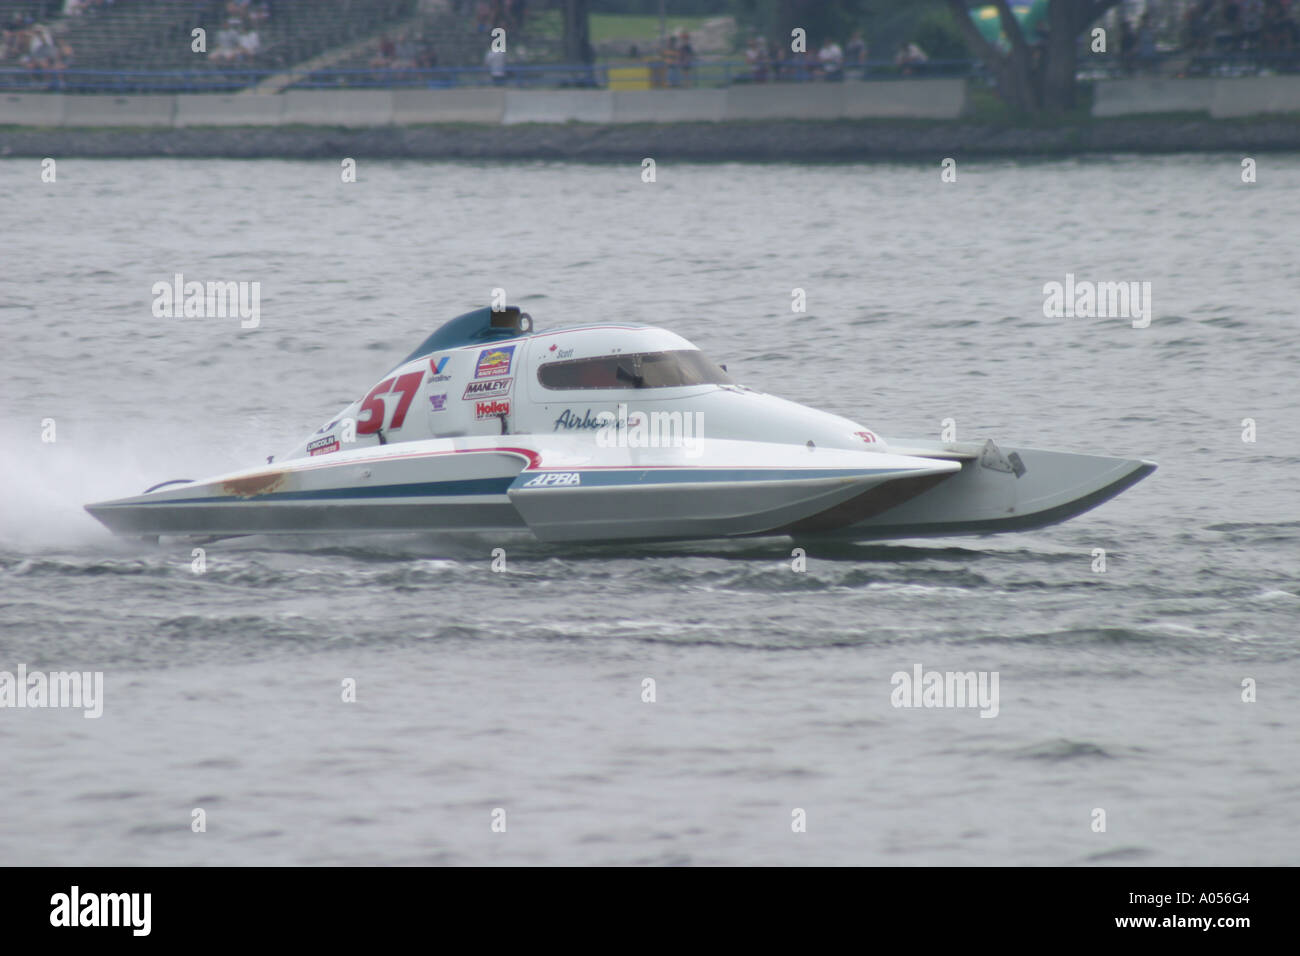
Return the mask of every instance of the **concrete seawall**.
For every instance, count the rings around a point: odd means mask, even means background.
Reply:
[[[1095,83],[1093,120],[1070,124],[979,123],[968,120],[968,90],[962,80],[913,80],[866,83],[742,86],[725,89],[628,91],[588,90],[524,91],[489,88],[450,90],[304,90],[279,94],[112,96],[0,93],[0,156],[301,158],[548,159],[639,162],[645,156],[672,160],[835,161],[990,156],[1052,156],[1110,152],[1228,151],[1241,154],[1300,147],[1300,76],[1231,79],[1135,79]]]
[[[1097,117],[1129,116],[1181,112],[1204,114],[1217,119],[1224,119],[1280,113],[1300,113],[1300,76],[1258,76],[1225,78],[1174,78],[1146,77],[1098,82],[1094,85],[1093,115]]]
[[[955,78],[860,83],[739,86],[723,89],[627,91],[591,90],[524,90],[481,88],[444,90],[291,90],[281,94],[197,94],[113,95],[0,93],[0,126],[31,126],[52,128],[243,126],[307,125],[352,128],[412,124],[467,123],[490,125],[550,124],[574,122],[596,124],[722,121],[828,120],[883,118],[956,119],[967,109],[966,82]]]

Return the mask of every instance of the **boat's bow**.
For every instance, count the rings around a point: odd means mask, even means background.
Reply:
[[[1058,523],[1099,506],[1157,470],[1155,461],[1099,456],[1026,448],[1001,448],[991,441],[980,443],[948,443],[893,440],[889,447],[902,454],[933,457],[961,463],[960,473],[902,503],[836,531],[840,535],[861,539],[980,534],[1022,531]]]

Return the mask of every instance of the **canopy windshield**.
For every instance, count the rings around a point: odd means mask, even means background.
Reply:
[[[671,350],[587,358],[543,364],[538,373],[540,384],[549,389],[631,389],[677,387],[711,384],[735,384],[725,371],[696,350]]]

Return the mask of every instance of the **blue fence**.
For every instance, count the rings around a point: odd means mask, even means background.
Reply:
[[[655,86],[674,88],[718,88],[740,83],[769,82],[825,82],[829,79],[883,80],[922,76],[969,76],[980,68],[974,60],[935,61],[903,68],[885,60],[847,68],[842,76],[830,77],[805,65],[770,66],[760,74],[742,61],[698,63],[689,67],[672,67],[650,62],[615,62],[590,65],[557,64],[509,66],[504,77],[493,77],[486,67],[390,68],[339,69],[302,72],[289,85],[294,88],[433,88],[504,86],[515,88],[607,88],[611,68],[646,67]],[[79,93],[178,93],[233,92],[251,87],[273,76],[281,76],[294,71],[245,69],[157,70],[103,70],[72,68],[55,71],[12,69],[0,69],[0,89],[14,91],[57,91]]]
[[[611,69],[641,66],[648,69],[655,87],[678,88],[717,88],[739,84],[843,81],[877,81],[924,77],[988,77],[979,60],[936,60],[901,67],[886,60],[847,67],[840,76],[828,76],[806,64],[770,65],[758,70],[741,61],[701,62],[688,68],[648,62],[617,62],[588,65],[557,64],[509,66],[505,77],[494,77],[483,66],[325,70],[298,73],[289,86],[312,89],[361,88],[443,89],[461,87],[507,86],[513,88],[606,88]],[[0,90],[115,94],[236,92],[287,72],[283,69],[107,70],[72,68],[54,71],[0,68]],[[1080,79],[1142,75],[1183,76],[1228,76],[1300,72],[1300,53],[1274,54],[1236,52],[1224,54],[1162,54],[1148,59],[1083,56],[1078,63]]]

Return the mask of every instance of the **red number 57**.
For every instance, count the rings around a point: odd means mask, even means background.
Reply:
[[[399,429],[404,422],[406,414],[423,379],[423,370],[384,380],[374,387],[362,402],[360,413],[369,417],[363,418],[359,417],[356,430],[358,434],[375,434],[383,428],[386,415],[385,401],[380,396],[391,393],[400,394],[400,398],[393,412],[390,430]]]

